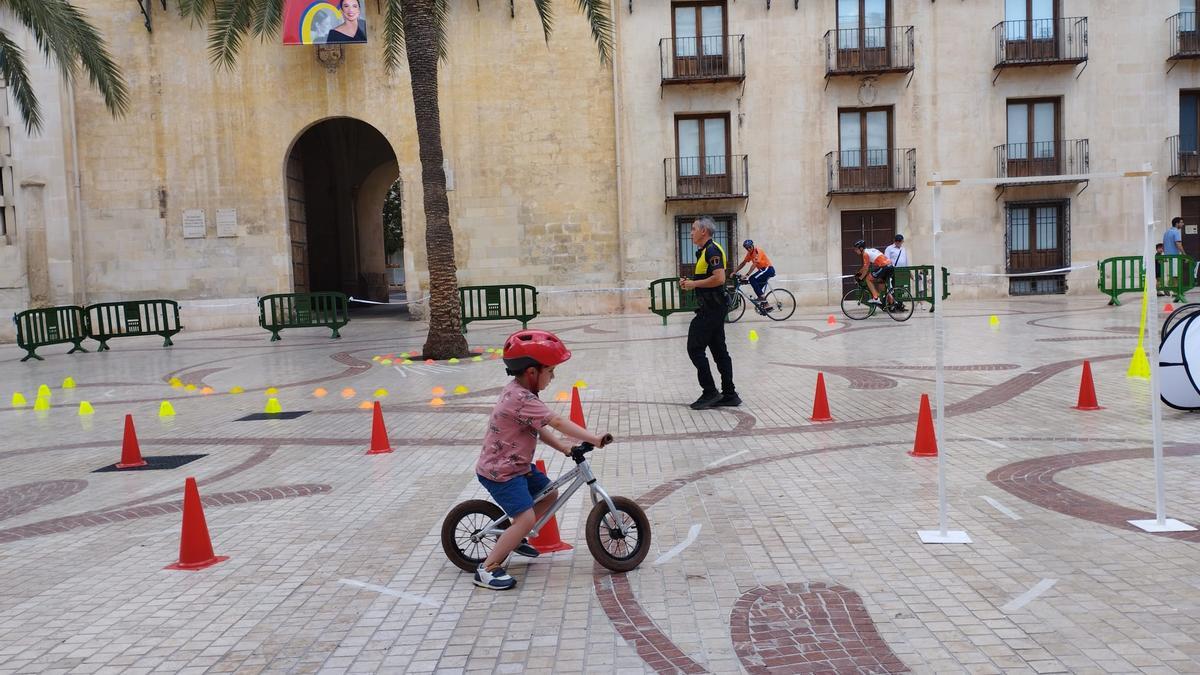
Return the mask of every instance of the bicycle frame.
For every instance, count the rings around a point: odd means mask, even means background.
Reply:
[[[734,286],[734,292],[741,295],[746,301],[752,304],[757,304],[757,297],[743,289],[748,287],[752,288],[748,280],[743,282],[735,277]],[[763,293],[764,297],[772,291],[769,278],[763,288]]]
[[[610,496],[598,483],[590,468],[588,461],[584,460],[555,480],[534,498],[535,504],[541,501],[551,492],[566,484],[571,483],[568,487],[534,525],[529,534],[529,538],[536,537],[539,531],[572,496],[581,487],[586,484],[590,489],[593,506],[602,499],[607,503],[610,513],[616,513],[617,509]],[[511,519],[505,514],[471,536],[471,541],[476,543],[489,536],[499,537],[504,531],[503,524]],[[628,534],[626,523],[616,523],[624,536]]]

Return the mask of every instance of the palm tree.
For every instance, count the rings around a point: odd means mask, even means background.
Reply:
[[[113,115],[121,116],[127,111],[129,103],[127,86],[100,33],[87,19],[86,15],[67,0],[0,0],[0,9],[8,12],[31,33],[44,56],[56,62],[64,79],[73,83],[81,66],[92,84],[103,96],[106,106]],[[26,68],[25,55],[8,33],[0,29],[0,74],[11,91],[27,133],[40,132],[42,124],[41,109]]]
[[[438,65],[448,55],[445,30],[449,0],[384,0],[384,59],[388,71],[398,69],[403,52],[409,69],[421,166],[426,228],[426,247],[429,276],[429,329],[423,349],[424,358],[444,359],[468,354],[468,344],[461,332],[460,313],[453,231],[450,224],[443,156],[438,97]],[[211,22],[209,37],[210,58],[220,67],[231,68],[247,35],[267,40],[277,35],[282,21],[282,0],[180,0],[180,12],[186,17]],[[610,64],[612,45],[612,27],[607,0],[576,0],[578,7],[587,19],[602,63]],[[532,0],[540,20],[547,41],[553,29],[552,0]]]

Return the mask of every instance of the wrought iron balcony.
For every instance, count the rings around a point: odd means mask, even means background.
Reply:
[[[915,190],[916,179],[915,148],[894,148],[883,150],[851,150],[832,152],[826,154],[828,195],[842,194],[869,193],[910,192]]]
[[[897,72],[911,72],[914,68],[914,30],[912,26],[891,26],[893,27],[858,29],[838,29],[827,31],[824,36],[826,56],[826,76],[878,74]]]
[[[1170,172],[1167,177],[1172,180],[1200,180],[1200,151],[1195,137],[1181,147],[1181,137],[1177,135],[1167,138],[1170,161]]]
[[[1078,64],[1088,60],[1088,25],[1086,16],[1069,18],[1007,21],[996,24],[993,29],[996,63],[995,68],[1019,67],[1060,64]]]
[[[1182,12],[1169,17],[1167,21],[1171,46],[1169,60],[1195,59],[1200,58],[1200,33],[1197,29],[1197,14],[1193,12]]]
[[[1080,182],[1080,179],[1061,177],[1088,173],[1090,166],[1088,139],[1056,140],[1055,141],[1018,143],[995,146],[996,169],[998,178],[1017,178],[1022,179],[1043,177],[1047,180],[1016,181],[1022,183],[1047,184]]]
[[[666,200],[741,199],[748,197],[748,163],[746,155],[717,155],[704,157],[669,157],[664,160],[664,179]]]
[[[660,68],[662,84],[674,84],[731,81],[741,81],[745,79],[745,52],[743,35],[719,35],[714,36],[679,38],[664,38],[660,40]]]

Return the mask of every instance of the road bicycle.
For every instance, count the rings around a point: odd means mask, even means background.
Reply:
[[[794,314],[796,307],[796,301],[792,293],[784,289],[771,289],[769,279],[764,289],[764,302],[759,302],[751,290],[747,292],[748,281],[746,277],[733,275],[733,286],[727,290],[729,310],[726,315],[726,322],[731,323],[738,321],[745,312],[747,305],[753,306],[758,314],[776,321],[782,321],[789,318]]]
[[[649,521],[643,509],[631,499],[619,496],[610,496],[596,480],[585,455],[595,449],[589,442],[572,447],[570,457],[577,465],[554,481],[536,496],[535,503],[562,486],[570,484],[536,523],[528,536],[531,540],[580,487],[588,485],[593,505],[586,521],[586,540],[589,551],[600,564],[615,572],[627,572],[636,568],[648,554],[651,541],[651,531]],[[499,537],[510,524],[510,519],[499,506],[490,501],[477,499],[463,502],[454,507],[444,520],[441,531],[441,546],[451,562],[464,571],[473,572],[487,558]],[[611,436],[605,436],[605,444],[611,441]]]
[[[888,277],[884,297],[879,300],[872,299],[869,288],[862,279],[857,280],[857,287],[847,292],[841,300],[841,309],[846,316],[853,320],[862,320],[874,315],[877,310],[881,308],[895,321],[907,321],[913,313],[914,303],[908,288],[894,286],[893,279]]]

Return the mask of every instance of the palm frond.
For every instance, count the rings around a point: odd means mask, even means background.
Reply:
[[[445,61],[448,59],[448,50],[446,29],[447,19],[449,12],[449,4],[448,0],[433,0],[432,6],[432,10],[434,22],[434,28],[436,32],[438,55],[440,60]]]
[[[553,19],[552,4],[553,0],[533,0],[536,9],[542,25],[545,39],[548,44],[553,30]]]
[[[40,106],[32,87],[26,67],[23,51],[11,41],[7,34],[0,30],[0,77],[3,77],[22,117],[27,134],[41,130],[42,120]]]
[[[68,34],[69,27],[64,13],[65,0],[5,0],[4,3],[22,25],[31,32],[39,48],[46,57],[56,62],[64,79],[72,79],[77,65],[77,54],[72,52],[71,47],[77,40]]]
[[[405,50],[405,39],[403,23],[403,10],[401,0],[386,0],[384,15],[383,35],[384,41],[384,61],[386,72],[391,73],[398,69]]]
[[[177,0],[178,10],[181,16],[189,19],[194,23],[202,24],[207,21],[214,9],[215,0]]]
[[[216,4],[212,17],[208,50],[211,61],[219,67],[230,71],[236,65],[238,53],[243,43],[243,39],[250,28],[251,22],[257,8],[261,7],[261,3],[252,3],[247,0],[216,0]]]
[[[611,64],[613,45],[613,28],[610,16],[610,10],[607,0],[577,0],[579,9],[584,13],[590,25],[592,36],[596,43],[602,63],[607,65]]]
[[[284,0],[259,0],[253,16],[253,34],[265,42],[273,37],[277,39],[282,22]]]
[[[101,94],[109,111],[115,115],[123,115],[128,109],[130,101],[128,88],[118,66],[109,53],[103,38],[88,20],[85,14],[71,4],[63,2],[66,24],[68,28],[67,34],[73,41],[73,49],[78,55],[79,61],[90,82]]]

